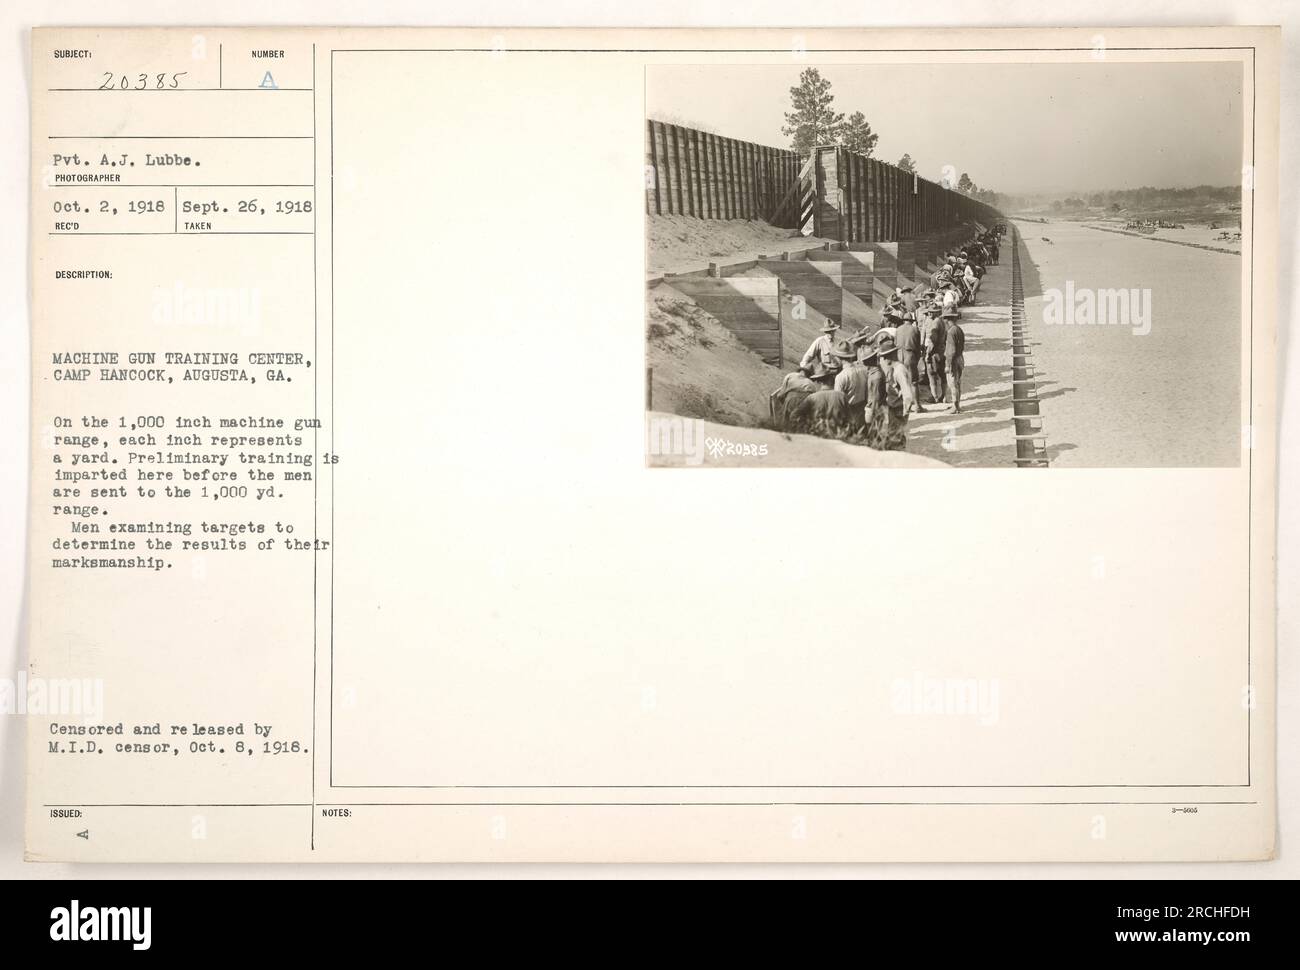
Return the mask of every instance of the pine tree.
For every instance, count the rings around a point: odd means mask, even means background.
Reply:
[[[866,156],[872,156],[878,138],[877,134],[873,133],[862,112],[853,112],[839,130],[840,140],[844,147],[856,153]]]
[[[898,168],[905,172],[914,174],[916,171],[915,163],[910,154],[905,153],[896,164]]]
[[[831,83],[822,77],[816,68],[807,68],[801,72],[799,85],[790,89],[793,110],[785,113],[786,123],[781,132],[792,139],[792,148],[799,152],[807,152],[817,145],[835,143],[843,123],[844,114],[835,112],[831,107],[834,97],[829,91]]]
[[[963,172],[960,177],[957,186],[958,191],[969,194],[975,189],[975,184],[968,174]]]

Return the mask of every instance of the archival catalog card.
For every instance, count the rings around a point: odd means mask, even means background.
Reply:
[[[32,430],[29,666],[5,702],[29,715],[27,851],[31,860],[428,860],[715,861],[1268,859],[1275,846],[1274,525],[1279,32],[1275,28],[967,31],[767,30],[47,29],[32,33]]]

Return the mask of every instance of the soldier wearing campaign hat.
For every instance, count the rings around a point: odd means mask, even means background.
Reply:
[[[952,310],[944,313],[945,333],[944,354],[948,397],[951,401],[950,412],[955,413],[961,412],[961,380],[964,369],[964,351],[965,335],[958,318],[956,311]]]
[[[912,384],[915,388],[919,381],[922,347],[920,331],[916,323],[905,319],[895,328],[894,339],[897,346],[899,360],[908,371]],[[919,413],[923,411],[918,398],[914,399],[910,407]]]
[[[884,399],[875,409],[870,418],[867,434],[869,446],[882,450],[903,450],[906,445],[906,426],[909,411],[915,403],[914,387],[908,369],[899,359],[899,349],[891,334],[881,333],[877,341],[876,350],[883,381]]]
[[[812,379],[827,382],[827,377],[832,379],[841,367],[840,361],[833,353],[835,345],[834,336],[838,330],[838,325],[834,319],[828,317],[821,329],[821,335],[811,343],[800,361],[799,370]]]

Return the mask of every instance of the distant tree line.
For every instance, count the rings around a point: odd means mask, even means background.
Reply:
[[[1241,186],[1200,185],[1188,188],[1159,188],[1148,186],[1132,189],[1121,189],[1072,194],[1055,194],[1047,193],[1005,196],[1003,200],[1010,209],[1050,208],[1054,213],[1099,208],[1112,212],[1141,211],[1217,205],[1230,205],[1240,202]]]
[[[1241,186],[1221,186],[1201,185],[1189,188],[1158,188],[1146,186],[1135,189],[1114,190],[1092,193],[1086,196],[1066,200],[1066,204],[1083,205],[1112,208],[1117,205],[1121,208],[1150,208],[1164,206],[1173,206],[1199,202],[1211,202],[1228,203],[1240,201]]]

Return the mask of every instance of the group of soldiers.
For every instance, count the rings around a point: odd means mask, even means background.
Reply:
[[[960,306],[974,304],[987,265],[996,265],[1001,227],[979,235],[958,252],[946,253],[943,265],[930,277],[929,287],[911,286],[896,289],[883,308],[879,327],[864,326],[847,339],[837,339],[839,324],[829,317],[801,360],[798,372],[787,374],[770,399],[772,423],[779,429],[835,437],[880,450],[904,450],[908,414],[927,410],[920,398],[923,388],[929,392],[929,405],[948,405],[949,413],[961,412],[961,385],[964,368],[965,333],[960,322]]]

